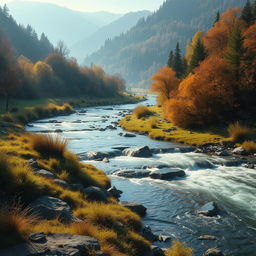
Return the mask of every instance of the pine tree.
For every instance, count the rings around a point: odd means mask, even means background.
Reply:
[[[253,9],[253,20],[255,24],[256,21],[256,0],[255,0],[252,7]]]
[[[171,49],[169,56],[167,64],[168,67],[172,68],[173,66],[174,55],[172,50]]]
[[[250,0],[248,0],[242,11],[241,18],[249,25],[251,25],[253,21],[253,10]]]
[[[196,44],[191,60],[190,64],[188,68],[188,73],[193,72],[194,69],[198,66],[199,66],[200,62],[204,60],[206,57],[206,52],[205,48],[201,39],[199,38]]]
[[[181,52],[180,48],[179,43],[177,43],[173,59],[173,69],[176,73],[177,77],[180,78],[182,77],[184,73],[182,59]]]
[[[228,44],[227,50],[224,56],[224,59],[230,64],[234,71],[236,75],[236,78],[239,79],[241,72],[241,62],[243,58],[245,51],[243,44],[244,39],[243,39],[241,30],[239,24],[236,24],[234,27],[229,39]]]
[[[218,11],[216,15],[215,21],[214,22],[214,26],[216,22],[217,23],[220,19],[220,12]]]

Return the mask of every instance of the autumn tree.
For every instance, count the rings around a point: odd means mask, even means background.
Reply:
[[[176,77],[176,73],[170,68],[166,66],[160,69],[156,74],[152,76],[151,80],[153,81],[151,85],[151,91],[157,94],[158,94],[158,102],[161,106],[162,105],[170,98],[175,96],[177,89],[181,80]]]
[[[0,96],[1,94],[5,98],[6,102],[5,107],[6,112],[8,112],[9,108],[9,103],[10,97],[14,95],[20,85],[19,70],[16,60],[13,54],[12,49],[9,43],[1,33],[0,35],[0,87]]]

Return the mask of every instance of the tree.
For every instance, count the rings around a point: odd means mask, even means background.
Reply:
[[[253,10],[250,0],[247,0],[247,2],[242,11],[241,17],[243,21],[244,20],[248,25],[252,24],[253,20]]]
[[[214,22],[214,26],[216,22],[217,23],[220,19],[220,12],[218,11],[216,15],[215,21]]]
[[[239,78],[241,74],[241,63],[245,50],[243,44],[244,38],[243,40],[242,33],[240,27],[241,26],[237,23],[234,27],[229,39],[227,47],[227,50],[224,55],[224,59],[230,64],[232,68],[235,73],[236,79],[240,79]]]
[[[9,43],[4,37],[1,33],[0,35],[0,93],[4,98],[5,96],[6,104],[5,108],[6,112],[8,112],[9,106],[9,101],[11,96],[16,92],[20,85],[19,72],[18,66],[16,61],[12,52],[12,49]]]
[[[59,41],[57,44],[57,45],[54,52],[64,57],[68,57],[68,56],[70,53],[70,51],[65,44],[64,41]]]
[[[253,21],[256,22],[256,0],[255,0],[253,4]]]
[[[176,48],[174,53],[173,62],[173,66],[172,64],[173,69],[176,73],[177,77],[180,78],[184,75],[184,71],[183,67],[181,51],[180,48],[179,43],[177,43]]]
[[[207,56],[205,48],[201,39],[199,38],[197,42],[194,50],[193,53],[190,63],[188,67],[188,73],[193,72],[194,69],[199,66],[200,62],[204,60],[206,57]]]
[[[151,91],[158,94],[158,102],[161,106],[162,105],[169,99],[175,96],[177,89],[181,80],[176,77],[176,73],[170,68],[166,66],[160,69],[155,75],[153,75],[151,79],[153,82],[151,85]]]
[[[172,68],[173,67],[174,55],[172,50],[171,49],[169,56],[167,64],[168,67]]]

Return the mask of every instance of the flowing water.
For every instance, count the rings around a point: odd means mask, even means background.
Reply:
[[[121,118],[122,114],[129,110],[133,109],[136,105],[109,106],[85,108],[72,115],[41,120],[34,123],[26,129],[33,132],[51,132],[58,129],[64,131],[61,135],[70,139],[69,149],[75,153],[80,154],[87,152],[111,152],[117,147],[129,147],[148,146],[153,149],[174,149],[168,153],[159,153],[150,158],[136,158],[118,155],[110,159],[109,163],[94,161],[85,161],[103,170],[111,177],[113,185],[124,191],[121,201],[133,201],[141,203],[147,207],[148,212],[144,220],[145,225],[149,225],[154,233],[166,235],[185,242],[195,250],[195,255],[201,255],[209,248],[217,247],[223,250],[226,256],[256,256],[256,170],[246,168],[231,159],[216,157],[190,152],[183,146],[167,142],[153,141],[146,136],[138,135],[133,138],[122,137],[118,135],[123,129],[99,131],[100,128],[104,128]],[[119,178],[112,173],[117,170],[135,170],[148,169],[155,170],[160,165],[165,165],[182,168],[186,173],[185,177],[169,181],[153,180],[149,178],[135,179]],[[215,201],[221,209],[219,216],[211,218],[198,216],[197,211],[201,206],[210,201]],[[217,236],[217,241],[198,241],[198,237],[205,234]],[[145,104],[154,104],[154,97],[150,96]],[[157,243],[162,247],[168,247],[171,243]]]

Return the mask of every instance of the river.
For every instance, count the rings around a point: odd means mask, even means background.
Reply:
[[[154,154],[152,158],[136,158],[124,156],[118,156],[111,158],[109,163],[94,161],[85,161],[105,171],[110,177],[113,185],[124,192],[121,201],[133,201],[141,203],[148,208],[148,212],[144,219],[145,225],[149,225],[154,233],[166,235],[187,243],[191,247],[195,249],[195,255],[201,256],[207,249],[215,247],[220,249],[228,256],[256,256],[256,170],[245,168],[229,159],[190,152],[184,152],[184,146],[168,142],[161,142],[152,140],[146,136],[138,135],[133,138],[122,137],[118,135],[123,129],[98,131],[101,128],[105,128],[118,120],[125,111],[134,109],[135,104],[127,105],[95,107],[80,109],[75,114],[36,121],[26,128],[32,132],[49,132],[60,129],[64,132],[60,135],[70,139],[69,150],[77,154],[82,154],[86,152],[108,152],[117,147],[129,147],[148,146],[153,149],[160,148],[174,148],[173,152],[169,153]],[[146,168],[154,170],[159,165],[165,165],[182,168],[186,173],[186,177],[169,181],[153,180],[149,178],[135,179],[122,178],[113,175],[113,171],[120,170],[141,170]],[[221,210],[218,217],[203,217],[198,215],[197,211],[201,206],[210,201],[215,201]],[[213,241],[201,241],[196,238],[202,235],[214,235],[218,239]],[[154,104],[155,100],[154,96],[149,96],[148,100],[142,104]],[[156,244],[162,247],[168,247],[170,242]]]

